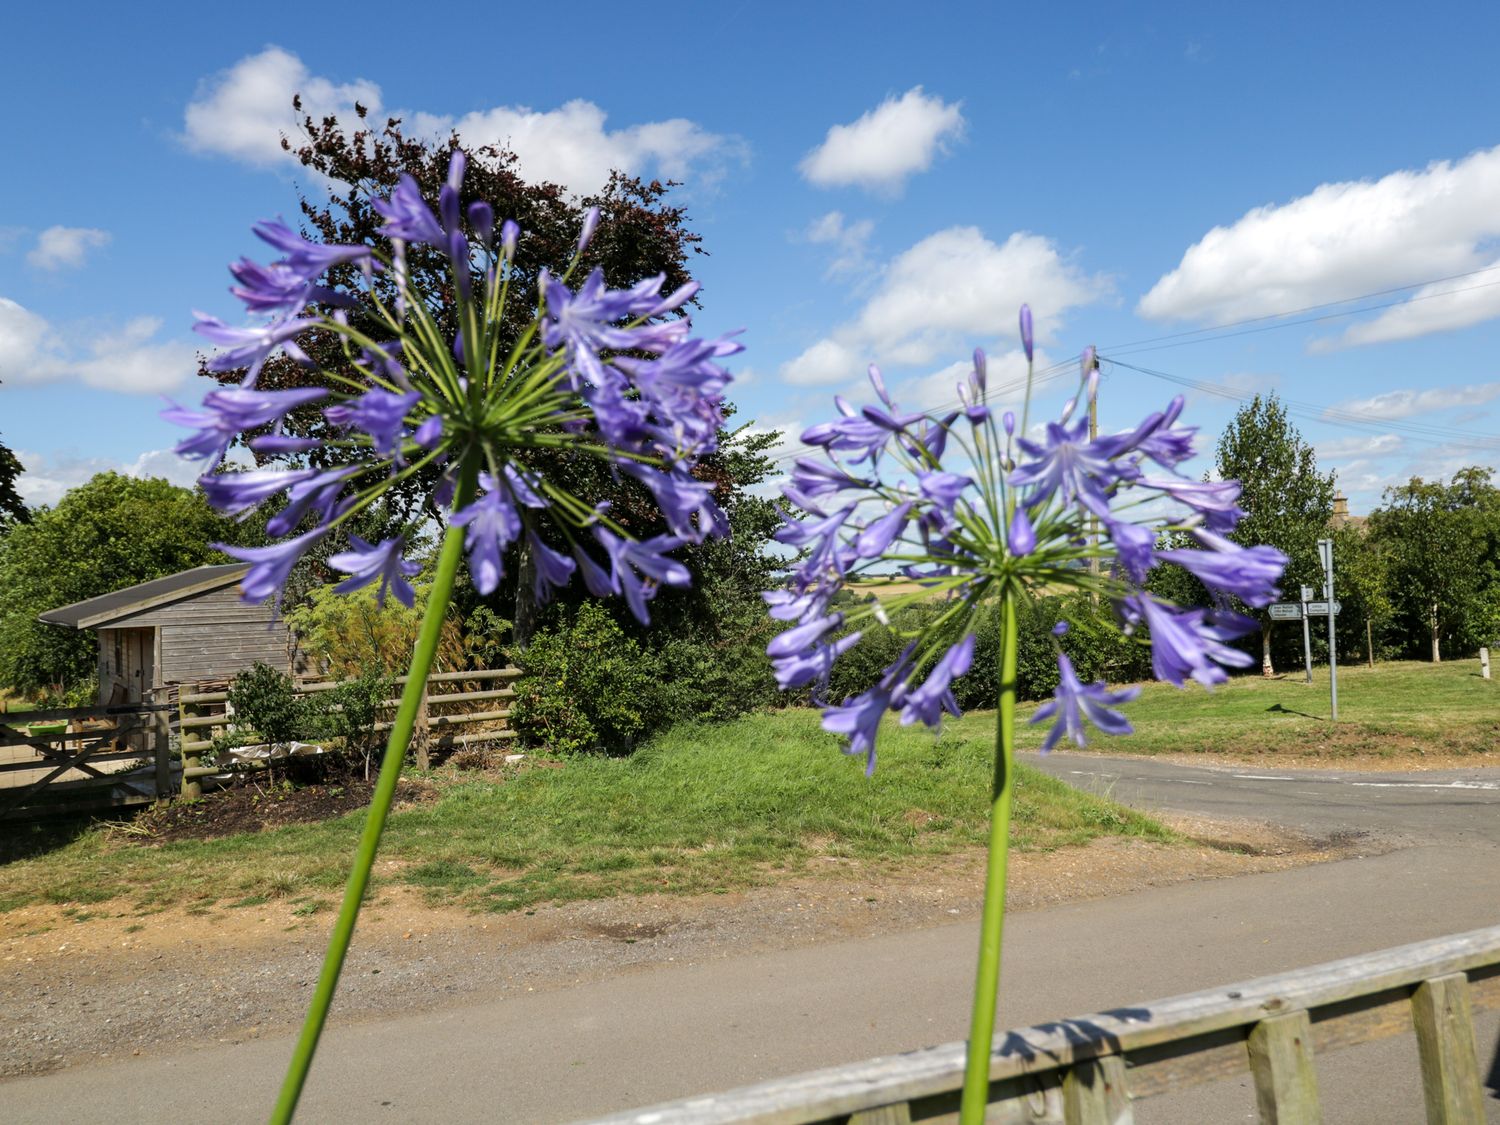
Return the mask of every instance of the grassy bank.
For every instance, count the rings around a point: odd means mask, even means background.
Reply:
[[[470,774],[435,774],[436,800],[396,812],[389,822],[376,878],[423,887],[437,901],[457,901],[479,910],[509,910],[545,902],[647,892],[709,893],[760,884],[802,870],[816,855],[894,863],[983,844],[993,726],[974,718],[953,726],[940,737],[891,724],[882,736],[880,767],[872,779],[818,727],[815,713],[794,711],[752,716],[730,724],[678,726],[625,759],[577,759],[503,779]],[[92,902],[121,898],[142,910],[185,902],[204,909],[254,905],[271,897],[302,900],[312,912],[342,884],[360,820],[356,814],[331,821],[210,840],[155,845],[120,830],[93,828],[69,842],[0,868],[0,910],[37,902]],[[1114,834],[1169,840],[1172,835],[1153,821],[1028,770],[1019,775],[1013,841],[1020,850],[1048,849]]]
[[[1441,663],[1405,662],[1341,666],[1338,673],[1339,722],[1330,722],[1328,668],[1315,666],[1313,684],[1306,684],[1300,667],[1279,678],[1238,677],[1210,692],[1194,686],[1181,690],[1159,682],[1143,685],[1141,697],[1124,708],[1137,732],[1125,738],[1094,737],[1090,750],[1138,753],[1230,753],[1330,761],[1357,756],[1400,758],[1450,755],[1500,763],[1500,681],[1481,679],[1477,659]],[[1028,727],[1021,736],[1022,748],[1036,748],[1044,735],[1042,727]],[[1023,708],[1023,722],[1036,709]]]

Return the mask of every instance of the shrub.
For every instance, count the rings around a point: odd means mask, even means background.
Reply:
[[[757,606],[724,622],[723,634],[717,638],[671,638],[647,653],[655,683],[655,706],[650,717],[653,730],[687,718],[723,722],[753,710],[782,702],[764,648],[781,627]]]
[[[560,754],[597,751],[626,754],[649,728],[658,704],[656,684],[639,645],[624,633],[609,614],[591,601],[579,605],[571,620],[539,632],[515,659],[522,671],[509,721],[526,745],[544,746]]]
[[[254,731],[261,740],[272,743],[290,742],[307,734],[308,717],[303,701],[296,696],[290,677],[263,663],[257,661],[250,669],[237,675],[227,692],[235,726]]]

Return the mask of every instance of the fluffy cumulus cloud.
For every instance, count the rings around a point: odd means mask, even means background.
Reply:
[[[927,170],[938,153],[945,151],[949,142],[961,136],[965,125],[960,103],[945,103],[940,97],[925,94],[919,85],[898,97],[892,96],[851,123],[831,126],[823,142],[805,156],[799,167],[805,179],[820,187],[856,186],[887,193],[899,191],[910,175]]]
[[[185,461],[170,450],[151,450],[127,461],[81,455],[65,451],[48,454],[19,449],[14,452],[26,470],[17,480],[17,489],[28,505],[34,507],[55,505],[67,491],[85,483],[100,472],[114,472],[141,479],[162,478],[182,487],[192,487],[202,464]]]
[[[1500,381],[1469,385],[1420,389],[1401,389],[1338,404],[1333,410],[1347,412],[1384,419],[1397,419],[1454,408],[1479,406],[1500,398]]]
[[[130,321],[117,330],[87,334],[60,331],[44,318],[9,299],[0,297],[0,378],[20,385],[72,380],[103,389],[132,394],[159,394],[176,388],[197,369],[195,348],[187,342],[156,339],[162,324],[157,318],[142,317]]]
[[[886,264],[875,287],[856,316],[806,349],[781,369],[782,378],[793,384],[822,385],[858,378],[870,362],[897,368],[926,366],[967,354],[976,343],[1017,338],[1015,312],[1025,302],[1033,308],[1038,343],[1048,343],[1065,312],[1098,299],[1110,289],[1106,277],[1086,274],[1046,237],[1026,232],[1014,233],[1002,243],[992,242],[976,227],[953,227],[928,236]]]
[[[831,256],[825,271],[825,277],[831,279],[864,273],[870,269],[869,244],[875,226],[872,220],[847,221],[842,212],[835,210],[815,219],[804,233],[805,240],[811,243],[830,246]]]
[[[1139,313],[1153,319],[1220,323],[1347,299],[1367,293],[1478,270],[1495,264],[1491,242],[1500,232],[1500,146],[1454,162],[1436,162],[1421,170],[1396,171],[1379,179],[1324,184],[1290,203],[1258,207],[1228,226],[1215,227],[1187,250],[1178,266],[1161,278],[1139,302]],[[1446,284],[1450,290],[1468,290],[1456,296],[1424,291],[1372,322],[1352,328],[1342,343],[1369,343],[1469,325],[1500,314],[1500,285],[1474,290],[1475,283],[1496,280],[1492,275]]]
[[[530,179],[554,181],[580,193],[600,188],[612,169],[679,180],[701,188],[722,176],[730,162],[745,159],[744,142],[708,132],[690,120],[679,118],[609,129],[603,109],[580,98],[548,111],[522,106],[499,106],[456,117],[416,109],[396,111],[410,135],[442,139],[456,130],[468,145],[505,145],[518,155],[522,172]],[[272,165],[290,158],[281,148],[282,135],[294,137],[301,120],[291,107],[292,95],[301,93],[304,110],[317,118],[329,113],[345,121],[352,119],[356,101],[379,113],[382,105],[381,87],[365,78],[342,84],[312,73],[298,56],[274,46],[246,58],[202,84],[185,113],[185,140],[200,151],[220,153],[254,165]]]
[[[1315,442],[1316,453],[1320,460],[1337,461],[1389,456],[1402,450],[1404,443],[1402,437],[1396,434],[1386,433],[1382,434],[1361,435]]]
[[[107,245],[111,239],[111,234],[101,229],[68,227],[59,225],[50,227],[41,232],[34,247],[27,253],[27,261],[34,267],[51,271],[82,266],[89,251]]]

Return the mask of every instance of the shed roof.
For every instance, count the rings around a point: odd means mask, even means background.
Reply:
[[[238,582],[250,568],[244,562],[199,567],[125,588],[114,592],[48,611],[38,616],[39,621],[82,629],[108,626],[110,622],[155,606],[224,587]]]

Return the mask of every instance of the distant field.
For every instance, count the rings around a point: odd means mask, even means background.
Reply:
[[[921,584],[901,577],[887,579],[867,577],[848,581],[845,587],[857,595],[873,595],[882,601],[903,595],[920,592],[925,589]]]
[[[1487,758],[1500,765],[1500,681],[1481,679],[1477,659],[1440,663],[1404,662],[1339,667],[1339,722],[1330,723],[1328,668],[1314,668],[1314,684],[1305,684],[1302,669],[1268,680],[1257,675],[1238,677],[1210,692],[1195,686],[1180,690],[1162,683],[1144,684],[1141,697],[1124,708],[1137,733],[1123,738],[1092,737],[1090,750],[1142,753],[1222,753],[1330,761],[1360,757],[1417,758],[1436,756]],[[1044,727],[1027,727],[1019,739],[1023,749],[1039,745]],[[1022,708],[1023,721],[1035,710],[1035,705]]]

